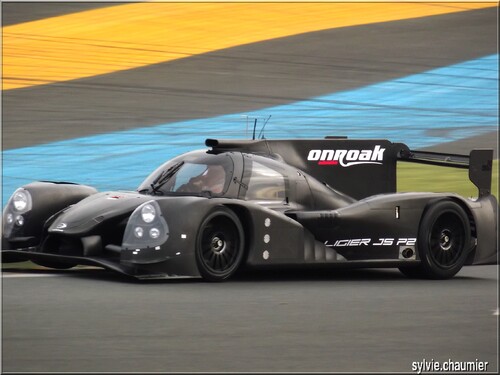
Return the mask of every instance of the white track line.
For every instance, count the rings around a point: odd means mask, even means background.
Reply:
[[[48,274],[42,273],[32,273],[8,273],[2,272],[2,278],[20,278],[39,277],[51,277],[64,276],[64,274],[60,274],[46,273]]]

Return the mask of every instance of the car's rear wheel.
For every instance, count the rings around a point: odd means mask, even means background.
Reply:
[[[434,204],[425,212],[420,225],[417,245],[419,252],[421,262],[418,267],[406,268],[400,268],[400,271],[407,276],[412,277],[422,277],[434,279],[447,279],[453,277],[463,266],[467,258],[468,253],[471,248],[471,232],[469,219],[461,206],[454,202],[447,200],[443,200]]]
[[[205,280],[212,281],[221,281],[229,278],[237,271],[243,259],[244,253],[244,232],[240,221],[233,211],[225,207],[220,207],[208,214],[203,221],[200,227],[197,238],[196,255],[196,260],[198,269],[201,275]]]

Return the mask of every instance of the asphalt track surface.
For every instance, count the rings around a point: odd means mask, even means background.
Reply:
[[[405,279],[397,270],[376,270],[263,273],[243,276],[225,283],[205,283],[197,281],[168,282],[135,282],[100,270],[3,272],[3,371],[96,372],[114,371],[121,372],[210,372],[314,372],[410,372],[413,361],[476,361],[488,361],[492,373],[497,369],[497,317],[494,313],[496,306],[497,270],[495,266],[466,267],[453,279],[441,282]]]
[[[130,70],[53,84],[3,91],[3,149],[9,149],[112,131],[185,120],[211,117],[228,113],[236,113],[298,101],[328,93],[356,88],[496,53],[497,49],[496,38],[484,36],[496,35],[496,8],[489,8],[473,11],[313,32],[230,48],[192,57]],[[490,136],[484,139],[497,139]]]
[[[498,372],[498,266],[465,267],[455,278],[445,281],[407,280],[396,270],[343,270],[295,272],[262,272],[243,275],[229,282],[214,284],[195,280],[181,281],[137,282],[98,269],[81,269],[66,271],[40,270],[4,270],[2,274],[2,372],[224,372],[389,372],[411,372],[413,361],[487,361],[490,373]],[[233,48],[170,63],[62,83],[3,92],[3,148],[7,149],[149,124],[204,117],[293,101],[333,91],[357,87],[490,54],[497,52],[496,36],[496,9],[475,11],[312,33]],[[339,71],[324,66],[333,51],[341,52],[350,68]],[[449,152],[462,151],[471,140],[447,145]],[[474,139],[487,145],[493,143],[490,135]],[[56,121],[74,124],[70,127],[53,127]],[[335,75],[325,79],[325,69]],[[290,56],[301,63],[289,64]]]

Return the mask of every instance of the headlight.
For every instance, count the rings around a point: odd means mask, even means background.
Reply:
[[[143,236],[143,231],[142,227],[137,227],[134,229],[134,233],[137,238],[142,238]]]
[[[3,233],[4,237],[9,237],[11,234],[14,227],[22,227],[25,223],[25,219],[24,215],[29,212],[32,208],[32,199],[31,195],[28,190],[22,188],[18,188],[13,194],[10,198],[4,210],[3,215]]]
[[[16,218],[16,225],[20,226],[24,225],[24,217],[22,215],[18,215]]]
[[[161,245],[166,242],[169,236],[169,229],[166,221],[161,214],[161,210],[157,202],[152,200],[142,204],[133,211],[127,223],[122,243],[122,247],[125,249],[137,249],[154,248]]]
[[[14,215],[12,213],[8,213],[5,220],[7,224],[12,224],[14,221]]]
[[[14,194],[12,200],[14,209],[19,212],[23,212],[28,206],[30,202],[30,197],[29,192],[23,189],[18,189]]]
[[[160,235],[160,230],[157,228],[151,228],[149,232],[150,237],[153,239],[157,239]]]
[[[147,223],[149,223],[153,222],[156,216],[156,212],[155,209],[152,204],[146,204],[142,207],[141,212],[141,216],[143,221]]]

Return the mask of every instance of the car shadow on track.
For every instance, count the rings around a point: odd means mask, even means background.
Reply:
[[[300,269],[296,268],[288,269],[243,269],[224,283],[300,282],[309,281],[340,281],[344,282],[355,281],[407,281],[415,282],[422,281],[433,282],[433,280],[417,280],[409,279],[394,268],[377,268],[351,269],[319,267]],[[17,267],[2,268],[2,276],[7,278],[16,277],[61,276],[66,276],[87,279],[94,279],[104,281],[138,284],[185,283],[208,283],[200,278],[184,278],[150,279],[142,280],[98,267],[85,267],[81,266],[66,270],[59,270],[42,267],[31,268]],[[450,280],[484,280],[479,277],[467,276],[458,274]]]
[[[424,279],[420,280],[416,279],[411,279],[405,276],[396,268],[360,268],[354,269],[321,267],[323,268],[290,269],[272,270],[245,270],[233,278],[232,281],[237,282],[253,282],[312,281],[388,281],[392,280],[397,281],[434,281]],[[473,277],[456,275],[452,280],[481,279]]]

